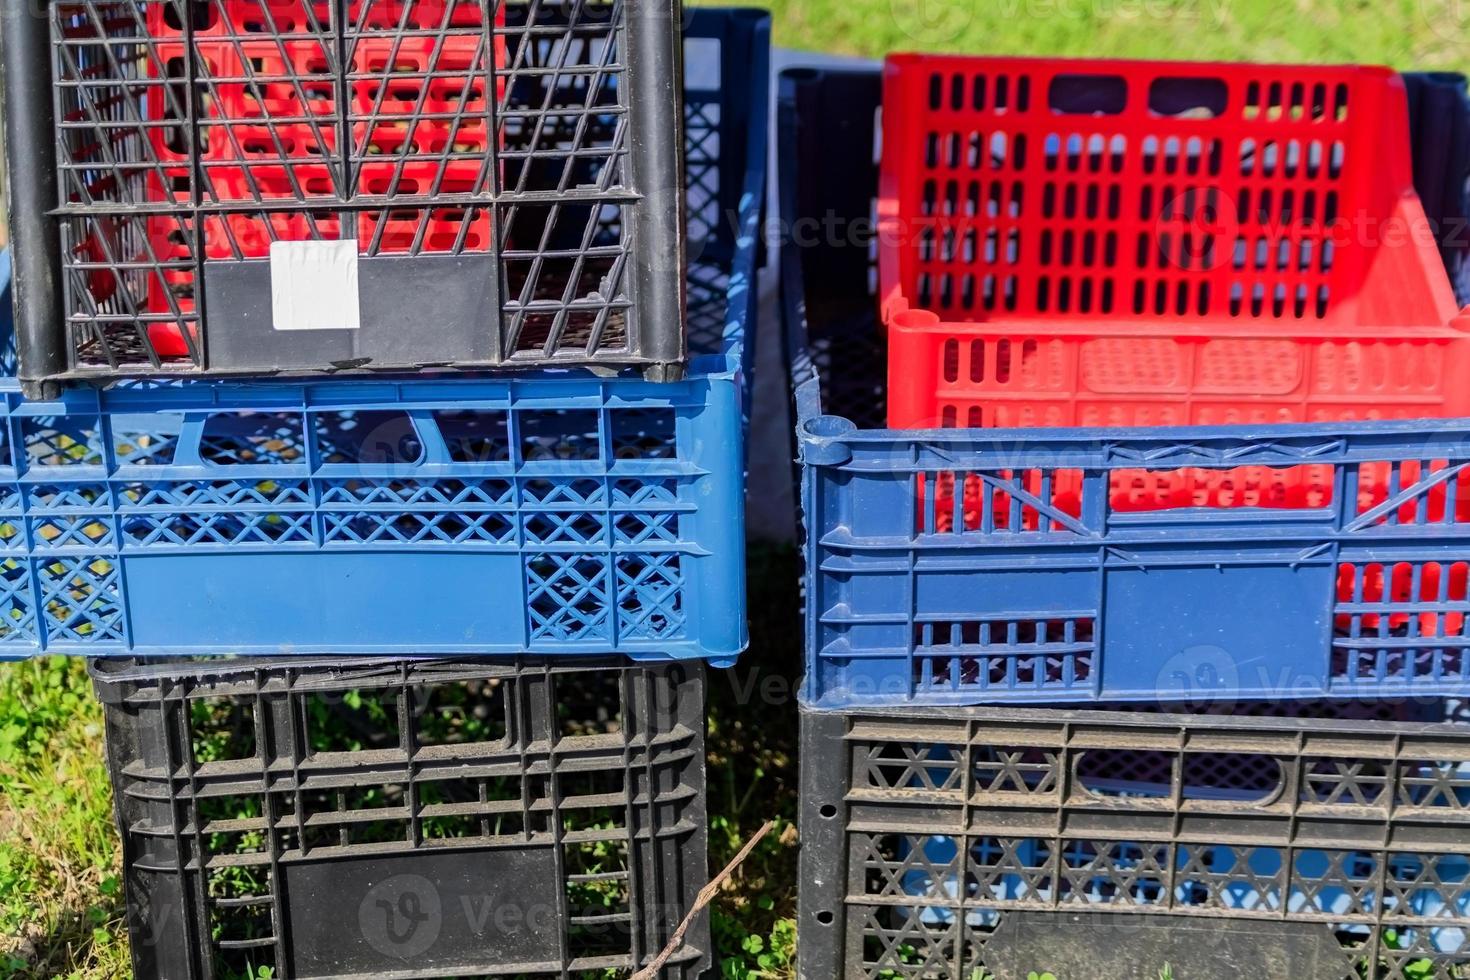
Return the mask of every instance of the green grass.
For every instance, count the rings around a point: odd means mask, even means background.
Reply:
[[[777,45],[879,58],[888,51],[944,51],[982,54],[1042,54],[1096,57],[1169,57],[1230,60],[1384,63],[1400,67],[1462,68],[1470,63],[1470,6],[1457,0],[1078,0],[771,0],[754,4],[773,10]]]
[[[52,659],[0,669],[0,977],[71,977],[98,980],[130,976],[123,920],[118,848],[108,783],[102,759],[102,719],[82,663]]]

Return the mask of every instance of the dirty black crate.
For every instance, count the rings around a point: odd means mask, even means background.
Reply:
[[[48,0],[7,6],[5,75],[9,130],[30,133],[9,147],[19,213],[15,241],[30,257],[17,276],[42,275],[23,294],[23,379],[552,365],[641,366],[653,378],[676,374],[685,356],[681,106],[681,12],[678,0]]]
[[[704,754],[704,674],[698,665],[655,667],[583,663],[280,659],[201,663],[93,662],[92,675],[106,712],[107,753],[122,837],[130,935],[137,977],[178,980],[255,977],[267,967],[275,978],[413,978],[498,975],[571,977],[633,971],[663,949],[707,878]],[[695,979],[709,967],[709,926],[702,915],[663,975]]]
[[[1454,73],[1411,73],[1404,75],[1409,99],[1411,132],[1414,142],[1415,186],[1438,233],[1441,252],[1461,303],[1470,303],[1470,86],[1465,75]]]
[[[1319,704],[1311,708],[1257,705],[1242,713],[988,708],[821,712],[803,705],[799,977],[809,980],[909,977],[1014,980],[1049,972],[1060,980],[1173,976],[1195,980],[1402,980],[1457,977],[1470,963],[1470,726],[1437,704]]]

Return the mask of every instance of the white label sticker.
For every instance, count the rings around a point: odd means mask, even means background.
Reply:
[[[270,251],[274,330],[281,331],[322,330],[360,330],[360,307],[357,240],[329,241],[272,242]]]

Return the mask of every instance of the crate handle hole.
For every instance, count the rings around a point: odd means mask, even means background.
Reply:
[[[808,435],[815,438],[826,438],[837,439],[847,437],[855,431],[856,427],[850,420],[835,416],[821,416],[806,421],[803,426]]]
[[[1079,74],[1064,74],[1054,77],[1048,89],[1048,104],[1053,112],[1066,115],[1119,115],[1126,109],[1128,98],[1127,79],[1117,75]]]
[[[1228,108],[1228,87],[1223,80],[1216,78],[1165,77],[1156,79],[1151,85],[1149,92],[1149,110],[1158,116],[1194,119],[1211,119],[1223,116]]]
[[[189,20],[194,31],[207,31],[215,25],[215,11],[211,0],[188,0],[186,6],[189,12]],[[165,24],[173,31],[183,31],[184,27],[178,6],[169,5],[164,8],[163,15]]]

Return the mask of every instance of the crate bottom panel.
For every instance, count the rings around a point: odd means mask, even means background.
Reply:
[[[847,712],[802,709],[801,977],[994,977],[1015,980],[1049,971],[1061,980],[1158,975],[1166,965],[1179,977],[1377,980],[1460,976],[1470,962],[1470,727],[1457,704],[1420,702],[1389,710],[1381,706],[1261,709],[1249,717],[1226,714],[980,708]]]
[[[704,673],[698,665],[645,668],[607,661],[556,667],[545,661],[468,662],[292,658],[194,662],[93,661],[93,678],[106,710],[108,757],[124,844],[129,921],[137,976],[180,979],[272,971],[281,978],[535,976],[635,970],[664,948],[707,878],[703,742]],[[701,917],[669,967],[669,976],[698,978],[709,965],[708,925]]]

